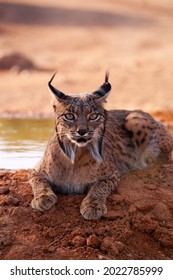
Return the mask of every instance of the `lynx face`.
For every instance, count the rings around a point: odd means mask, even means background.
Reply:
[[[106,116],[106,112],[102,106],[105,101],[108,94],[111,88],[107,80],[108,78],[108,73],[106,76],[105,83],[96,91],[91,94],[70,95],[66,95],[54,88],[51,84],[52,79],[49,84],[50,89],[53,93],[54,99],[54,105],[53,105],[55,113],[56,121],[55,130],[56,128],[57,137],[62,150],[71,161],[73,164],[75,160],[76,148],[82,148],[87,147],[92,155],[98,162],[102,162],[102,139],[104,132]]]
[[[92,99],[88,96],[82,98],[73,98],[73,103],[65,108],[65,112],[59,115],[57,111],[56,116],[57,121],[56,125],[59,136],[62,139],[67,137],[69,141],[80,147],[86,146],[90,142],[95,141],[98,137],[104,126],[105,114],[103,109],[95,105]]]

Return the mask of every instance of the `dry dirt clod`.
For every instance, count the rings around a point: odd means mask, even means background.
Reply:
[[[140,211],[142,212],[149,211],[153,208],[154,208],[154,207],[156,203],[153,199],[152,201],[148,200],[147,201],[144,199],[141,200],[135,203],[135,207]]]
[[[98,235],[93,234],[91,235],[87,238],[87,246],[89,246],[95,248],[99,248],[101,244],[101,240],[96,236]]]
[[[101,245],[101,251],[104,253],[108,253],[106,254],[110,253],[114,255],[118,255],[119,251],[118,247],[115,242],[114,238],[110,237],[105,237],[102,242]]]
[[[110,220],[114,220],[118,218],[123,218],[123,213],[120,212],[122,211],[109,210],[105,216],[105,218],[109,219]]]
[[[71,233],[71,235],[72,237],[79,236],[85,237],[85,233],[80,227],[76,227]]]
[[[71,242],[74,247],[81,247],[85,245],[86,245],[86,239],[84,237],[80,236],[75,236],[72,240],[72,242]]]
[[[150,215],[148,214],[144,215],[139,213],[133,217],[132,220],[133,227],[142,232],[150,233],[154,231],[157,227],[158,226],[158,222],[152,219]]]
[[[172,220],[172,216],[171,212],[168,208],[163,202],[159,202],[154,208],[152,211],[152,212],[157,220],[162,221],[168,221]]]

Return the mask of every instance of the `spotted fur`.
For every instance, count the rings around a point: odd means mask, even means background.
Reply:
[[[32,171],[30,177],[30,183],[32,186],[34,197],[32,201],[32,207],[38,210],[42,211],[50,209],[57,201],[57,193],[88,193],[81,204],[80,211],[85,219],[97,219],[106,214],[107,210],[106,205],[106,200],[108,196],[115,188],[118,185],[121,175],[132,170],[145,168],[155,163],[164,162],[170,159],[173,148],[173,139],[164,126],[160,123],[154,120],[151,115],[141,111],[135,111],[117,110],[109,111],[105,110],[103,105],[110,91],[111,87],[108,81],[108,72],[105,78],[105,83],[97,90],[91,94],[67,95],[54,88],[51,83],[54,77],[49,81],[49,87],[53,95],[54,100],[55,122],[55,129],[48,143],[43,157]]]

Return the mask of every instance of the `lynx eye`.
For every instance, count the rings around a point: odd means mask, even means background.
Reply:
[[[74,114],[70,113],[68,113],[64,115],[64,118],[69,121],[74,121],[75,119],[75,118]]]
[[[100,116],[98,115],[100,114],[94,113],[93,113],[89,115],[89,119],[90,121],[94,121],[98,120]]]

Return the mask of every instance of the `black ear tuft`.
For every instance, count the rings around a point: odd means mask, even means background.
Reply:
[[[51,83],[56,75],[58,73],[56,72],[55,72],[48,83],[50,86],[51,84]]]
[[[111,84],[108,82],[109,78],[109,71],[106,71],[105,76],[105,82],[100,88],[100,90],[106,94],[109,92],[110,92],[111,88]],[[105,95],[103,93],[101,97]]]
[[[108,83],[109,77],[109,71],[106,71],[105,76],[105,83]]]
[[[97,100],[104,98],[105,100],[107,96],[111,89],[111,85],[108,81],[109,77],[109,73],[107,70],[105,76],[105,80],[104,84],[93,93],[94,99],[99,99]]]
[[[57,89],[53,87],[51,83],[53,80],[56,74],[56,72],[55,72],[48,83],[48,85],[50,89],[58,99],[59,100],[66,100],[67,99],[67,95],[66,95]]]

